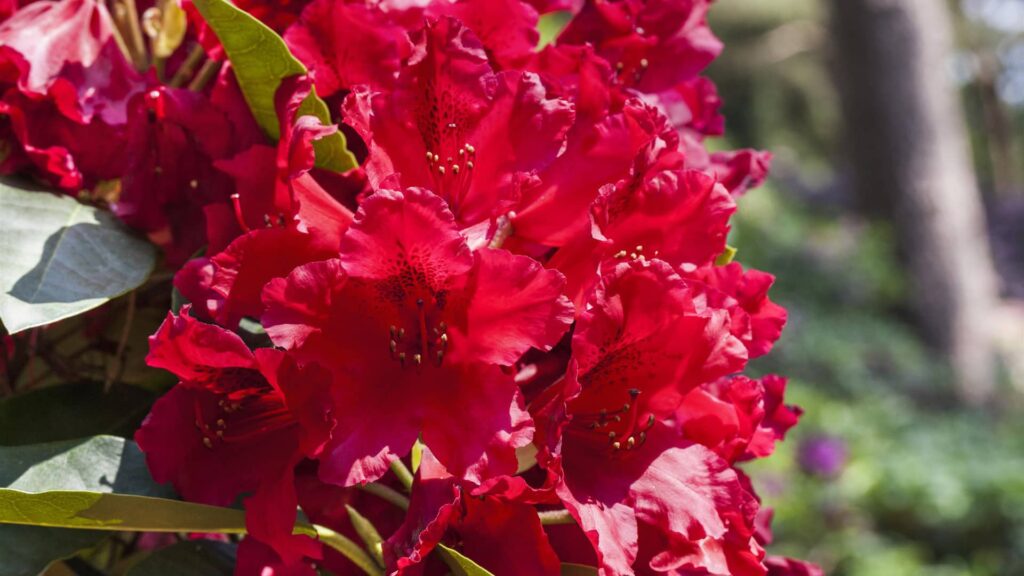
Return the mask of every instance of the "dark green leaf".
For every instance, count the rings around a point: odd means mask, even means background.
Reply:
[[[103,384],[98,382],[84,382],[48,387],[0,400],[0,445],[22,445],[73,439],[103,434],[130,435],[146,415],[156,397],[155,393],[132,386],[117,386],[105,393]]]
[[[276,141],[280,136],[280,127],[274,104],[276,91],[285,78],[308,73],[306,69],[289,51],[285,43],[275,32],[247,13],[224,0],[192,0],[195,6],[223,45],[250,109],[262,129]],[[345,138],[340,131],[314,142],[317,166],[339,172],[347,171],[357,166],[354,156],[347,150]],[[299,115],[314,115],[326,124],[331,123],[329,110],[324,102],[313,93],[300,106]]]
[[[127,572],[127,576],[229,576],[233,574],[237,546],[227,543],[203,540],[197,541],[182,542],[155,552],[137,563]]]
[[[7,525],[0,525],[0,576],[37,576],[53,561],[68,558],[80,551],[94,545],[104,537],[106,533],[81,530],[56,530],[47,528]]]
[[[147,279],[155,263],[156,251],[151,244],[132,235],[108,212],[82,204],[67,196],[58,196],[38,188],[4,179],[0,181],[0,203],[11,215],[0,220],[0,319],[10,334],[80,314],[138,286]]]

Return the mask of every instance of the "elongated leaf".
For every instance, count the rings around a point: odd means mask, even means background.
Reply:
[[[69,197],[53,195],[42,190],[3,179],[0,184],[0,318],[9,333],[14,333],[80,314],[138,286],[148,277],[155,263],[156,253],[152,245],[133,236],[108,212],[84,205]]]
[[[280,127],[274,104],[275,94],[283,79],[307,73],[306,67],[292,55],[281,37],[254,17],[224,0],[193,0],[193,3],[220,41],[232,64],[238,82],[253,114],[262,129],[274,140],[280,139]],[[347,149],[345,138],[340,131],[314,142],[317,166],[342,173],[357,166],[355,158]],[[299,115],[314,115],[326,124],[330,124],[330,113],[325,103],[313,93],[300,106]]]
[[[0,523],[67,528],[122,531],[173,532],[245,533],[245,513],[241,510],[210,506],[162,498],[86,491],[50,491],[35,493],[0,488]]]
[[[233,575],[237,546],[229,543],[203,540],[199,541],[182,542],[157,551],[137,563],[127,572],[127,576],[228,576]]]
[[[437,549],[442,558],[451,570],[454,576],[493,576],[493,574],[459,552],[442,544],[438,544]]]
[[[102,436],[91,439],[50,443],[30,446],[0,447],[0,486],[26,491],[72,490],[113,491],[149,495],[168,495],[169,491],[151,481],[142,455],[134,443],[110,436]],[[41,527],[0,524],[0,576],[36,576],[53,560],[66,558],[101,541],[108,533],[89,530],[45,528]]]
[[[0,445],[21,445],[72,439],[102,434],[131,434],[145,416],[156,397],[154,392],[131,386],[117,386],[105,393],[103,382],[83,382],[48,387],[0,400]]]

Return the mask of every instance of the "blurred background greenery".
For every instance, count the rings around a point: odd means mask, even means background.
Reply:
[[[789,400],[807,411],[777,456],[748,466],[767,505],[775,508],[775,552],[816,561],[834,576],[995,576],[1024,574],[1024,383],[1020,370],[1024,347],[1024,324],[1016,322],[1024,293],[1024,52],[1024,0],[966,0],[949,4],[957,42],[946,71],[960,89],[977,180],[986,210],[990,244],[999,275],[1000,316],[1004,319],[995,396],[981,408],[964,401],[941,353],[926,343],[912,313],[915,294],[898,250],[899,218],[875,219],[860,216],[843,147],[843,116],[836,87],[832,25],[828,0],[718,0],[711,12],[712,27],[725,44],[725,52],[709,71],[724,100],[727,138],[721,147],[753,146],[774,152],[773,176],[766,185],[742,198],[730,244],[738,248],[737,260],[779,276],[773,296],[791,311],[788,328],[772,354],[753,363],[754,372],[777,372],[791,377]]]

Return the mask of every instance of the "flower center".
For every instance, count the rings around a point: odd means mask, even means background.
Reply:
[[[268,388],[262,393],[255,393],[239,399],[233,399],[229,394],[221,399],[212,415],[205,414],[198,400],[194,403],[195,417],[195,425],[202,435],[202,443],[206,448],[211,449],[224,444],[240,443],[250,441],[293,425],[295,421],[292,415],[282,401]]]
[[[615,453],[633,450],[643,445],[646,441],[646,433],[656,422],[653,414],[642,415],[637,401],[641,391],[635,388],[628,390],[629,400],[619,407],[612,409],[602,409],[596,413],[581,413],[573,414],[568,431],[587,438],[591,443],[598,443]]]
[[[458,124],[451,122],[442,127],[441,135],[432,146],[428,145],[426,156],[429,171],[433,179],[436,192],[447,199],[453,211],[457,211],[470,187],[476,162],[476,148],[468,143],[459,144]]]
[[[447,325],[444,321],[432,322],[433,318],[443,307],[443,295],[439,295],[433,299],[432,307],[434,314],[428,314],[427,303],[423,298],[416,299],[416,314],[411,319],[410,326],[393,325],[389,326],[389,351],[392,359],[399,362],[403,368],[410,366],[420,369],[424,362],[432,361],[439,367],[442,363],[449,344],[449,337],[447,333]]]

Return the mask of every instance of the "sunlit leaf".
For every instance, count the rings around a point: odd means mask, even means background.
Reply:
[[[538,50],[555,41],[558,36],[564,29],[572,18],[572,11],[555,11],[540,16],[538,23],[538,30],[540,34],[538,45]]]
[[[305,66],[290,53],[282,38],[260,21],[224,0],[193,0],[193,3],[220,41],[232,64],[233,70],[248,104],[260,127],[275,141],[280,138],[280,128],[274,104],[276,91],[285,78],[308,73]],[[347,150],[345,138],[340,131],[314,142],[317,166],[339,172],[347,171],[357,166],[354,156]],[[313,93],[300,106],[299,115],[314,115],[326,124],[330,124],[330,113],[325,103]]]
[[[156,251],[151,244],[132,235],[108,212],[82,204],[67,196],[57,196],[38,188],[4,179],[0,181],[0,204],[4,213],[0,219],[0,319],[10,334],[76,315],[94,308],[142,284],[150,274],[156,259]]]

